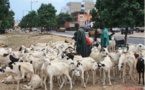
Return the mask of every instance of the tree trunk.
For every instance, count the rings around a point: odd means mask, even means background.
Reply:
[[[125,32],[125,36],[124,40],[125,38],[124,46],[126,46],[127,42],[127,38],[128,28],[126,28]]]
[[[30,32],[32,32],[32,27],[30,27]]]

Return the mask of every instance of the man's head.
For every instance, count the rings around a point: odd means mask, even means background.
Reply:
[[[79,28],[79,24],[77,22],[75,25],[76,30],[77,29]]]

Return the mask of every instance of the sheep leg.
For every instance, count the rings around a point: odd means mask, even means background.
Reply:
[[[69,77],[69,73],[66,73],[67,78],[69,79],[70,85],[70,89],[72,89],[72,80],[70,76]]]
[[[89,74],[87,70],[86,72],[86,76],[87,75],[85,84],[86,83],[87,84],[89,76]]]
[[[142,82],[143,80],[143,86],[144,84],[144,72],[142,72],[142,80],[143,78]]]
[[[95,71],[96,70],[92,71],[93,75],[93,81],[92,79],[93,82],[93,86],[95,83]]]
[[[119,71],[119,77],[121,80],[121,75],[122,75],[121,71]]]
[[[20,82],[21,81],[17,80],[17,90],[21,89],[20,88]]]
[[[45,90],[47,90],[46,82],[47,78],[46,76],[44,79],[44,82]]]
[[[113,76],[115,76],[115,67],[113,67]]]
[[[53,88],[53,84],[52,80],[53,76],[51,74],[50,76],[50,90],[54,89]]]
[[[55,79],[56,82],[57,80],[58,85],[61,86],[60,83],[61,85],[61,77],[59,76],[54,77]]]
[[[72,73],[72,83],[74,86],[76,78],[74,77],[74,73],[72,71],[71,75]]]
[[[105,85],[106,75],[106,73],[104,69],[103,71],[103,85]]]
[[[84,87],[86,87],[86,85],[84,81],[84,71],[82,71],[82,76],[81,74],[82,82],[82,86],[84,83]]]
[[[139,71],[138,76],[139,76],[138,79],[139,79],[138,84],[140,84],[141,73]]]
[[[130,68],[130,72],[129,73],[131,78],[133,82],[135,82],[134,77],[133,79],[132,68]]]
[[[123,70],[123,74],[122,79],[123,77],[123,83],[125,83],[125,79],[124,81],[125,75],[125,70]]]
[[[101,67],[99,70],[100,74],[100,78],[101,76]]]
[[[108,75],[109,83],[110,87],[112,84],[110,78],[110,70],[108,70]]]
[[[61,84],[59,89],[61,89],[63,87],[65,80],[65,76],[62,80],[62,84]]]

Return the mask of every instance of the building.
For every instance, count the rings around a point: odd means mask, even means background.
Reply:
[[[21,27],[19,27],[20,20],[14,20],[14,29],[17,30]]]
[[[95,4],[94,4],[93,0],[84,0],[81,2],[69,2],[67,3],[65,9],[64,6],[61,10],[61,12],[70,14],[71,16],[72,13],[82,11],[87,13],[88,15],[91,9],[92,10],[93,9]],[[67,7],[67,8],[66,9],[66,7]]]
[[[69,13],[69,9],[68,6],[64,6],[63,8],[62,6],[61,13]]]
[[[89,11],[93,9],[95,4],[94,4],[93,0],[82,0],[82,2],[68,2],[65,7],[64,6],[61,10],[62,13],[66,13],[72,16],[73,17],[73,21],[70,22],[73,23],[79,23],[81,27],[84,27],[91,26],[91,24],[90,20],[92,17],[89,13],[91,12]]]

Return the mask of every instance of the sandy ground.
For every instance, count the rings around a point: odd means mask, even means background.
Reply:
[[[58,41],[65,40],[65,39],[71,42],[73,42],[74,41],[70,38],[62,37],[54,35],[48,35],[50,34],[44,35],[40,35],[24,34],[7,34],[3,35],[0,35],[0,44],[3,43],[8,45],[8,47],[10,47],[14,49],[14,50],[18,50],[19,46],[23,45],[28,46],[32,45],[33,44],[44,42],[45,43],[51,41]],[[122,79],[119,79],[118,75],[116,76],[111,75],[112,86],[110,86],[108,85],[108,81],[107,79],[106,86],[103,86],[102,83],[102,78],[99,77],[97,73],[96,80],[96,81],[95,85],[92,85],[92,75],[90,72],[90,76],[89,81],[86,88],[83,88],[80,83],[81,83],[80,79],[79,78],[75,84],[74,86],[73,84],[73,90],[143,90],[143,86],[138,84],[137,83],[137,79],[135,83],[131,81],[127,76],[125,80],[126,81],[124,85],[122,82]],[[16,90],[16,84],[12,85],[13,84],[8,84],[0,83],[0,90]],[[53,90],[58,90],[59,88],[58,84],[55,82],[54,81],[54,86]],[[69,85],[63,85],[65,86],[61,89],[64,90],[69,90]],[[0,80],[2,80],[6,77],[3,75],[1,77],[0,75]],[[38,90],[45,90],[42,88],[37,88],[39,89],[35,89]],[[48,90],[49,90],[49,83],[48,85]],[[25,83],[21,83],[21,85],[23,84]],[[20,90],[22,90],[21,88]]]

